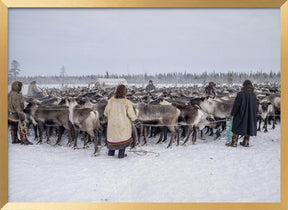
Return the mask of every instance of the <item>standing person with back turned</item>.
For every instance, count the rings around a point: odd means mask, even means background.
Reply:
[[[23,145],[34,144],[27,140],[26,132],[27,134],[27,129],[25,121],[24,106],[24,100],[23,96],[21,92],[22,88],[22,83],[18,81],[12,82],[12,86],[11,90],[8,95],[8,122],[10,126],[11,137],[12,139],[12,144],[19,143],[21,142]],[[17,133],[17,129],[19,132],[21,141],[18,140]]]
[[[233,105],[230,118],[233,118],[232,128],[232,132],[233,134],[231,143],[226,144],[226,146],[238,147],[237,146],[238,140],[238,136],[240,135],[244,136],[243,142],[240,142],[240,145],[247,147],[249,146],[249,142],[250,136],[256,136],[257,134],[257,121],[256,117],[257,109],[257,101],[256,96],[254,92],[254,88],[251,81],[249,80],[245,80],[243,84],[243,86],[240,92],[238,93]]]
[[[106,108],[105,106],[104,114],[108,119],[107,136],[108,156],[114,156],[115,150],[119,150],[118,154],[118,158],[123,158],[127,156],[125,153],[125,148],[130,145],[132,138],[132,128],[131,121],[137,125],[140,123],[134,111],[132,103],[126,98],[127,89],[126,86],[121,84],[117,88],[112,98],[109,99]]]

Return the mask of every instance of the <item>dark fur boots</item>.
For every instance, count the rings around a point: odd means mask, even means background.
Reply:
[[[10,131],[10,132],[12,140],[12,144],[17,144],[22,142],[18,139],[17,132],[17,128],[12,128],[11,126]]]
[[[249,142],[250,136],[246,135],[247,136],[244,136],[243,142],[239,142],[241,143],[239,144],[245,147],[249,147]]]
[[[226,146],[237,147],[238,139],[238,135],[234,134],[232,136],[232,141],[230,143],[226,144]]]

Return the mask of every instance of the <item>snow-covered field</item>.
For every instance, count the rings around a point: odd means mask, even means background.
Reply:
[[[11,144],[11,139],[9,134],[8,158],[9,166],[8,173],[9,177],[8,190],[9,202],[280,202],[280,125],[278,124],[275,130],[269,129],[268,133],[258,132],[258,137],[251,137],[249,149],[240,146],[233,148],[225,146],[225,136],[216,141],[209,137],[204,140],[198,140],[198,144],[192,145],[190,140],[187,146],[179,146],[173,145],[172,149],[166,149],[167,143],[156,144],[157,138],[150,139],[148,145],[141,148],[149,153],[145,154],[127,151],[128,157],[122,159],[107,156],[107,148],[103,147],[99,157],[92,157],[93,145],[91,144],[89,149],[74,150],[70,147],[66,146],[67,138],[62,139],[63,146],[53,146],[48,144],[25,146]],[[56,137],[52,137],[52,143],[56,142]],[[79,141],[79,146],[83,144]]]

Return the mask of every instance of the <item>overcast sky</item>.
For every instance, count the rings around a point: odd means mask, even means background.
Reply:
[[[45,75],[59,75],[61,67],[64,66],[68,75],[83,75],[112,73],[135,74],[145,73],[150,74],[169,72],[222,72],[235,71],[242,72],[259,71],[268,72],[272,71],[276,72],[280,71],[280,9],[274,9],[142,9],[14,9],[9,9],[9,54],[9,69],[12,60],[17,60],[20,64],[20,75],[24,76]]]

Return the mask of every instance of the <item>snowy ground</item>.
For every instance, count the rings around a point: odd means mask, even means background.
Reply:
[[[258,136],[251,138],[249,149],[240,146],[233,148],[225,146],[225,137],[215,141],[209,136],[205,141],[198,139],[198,144],[192,145],[190,140],[187,146],[178,146],[174,144],[172,149],[166,149],[167,143],[156,145],[156,139],[150,139],[148,145],[141,148],[149,152],[145,155],[141,155],[127,151],[128,157],[120,160],[116,157],[107,157],[107,150],[104,146],[99,157],[92,157],[93,145],[87,150],[82,149],[74,150],[70,147],[65,146],[67,139],[62,140],[63,146],[53,146],[45,144],[28,146],[18,145],[12,145],[9,134],[8,159],[9,163],[8,176],[9,174],[8,192],[9,202],[280,202],[280,125],[278,124],[275,130],[269,129],[268,133],[258,132]],[[53,136],[52,143],[56,140]]]

